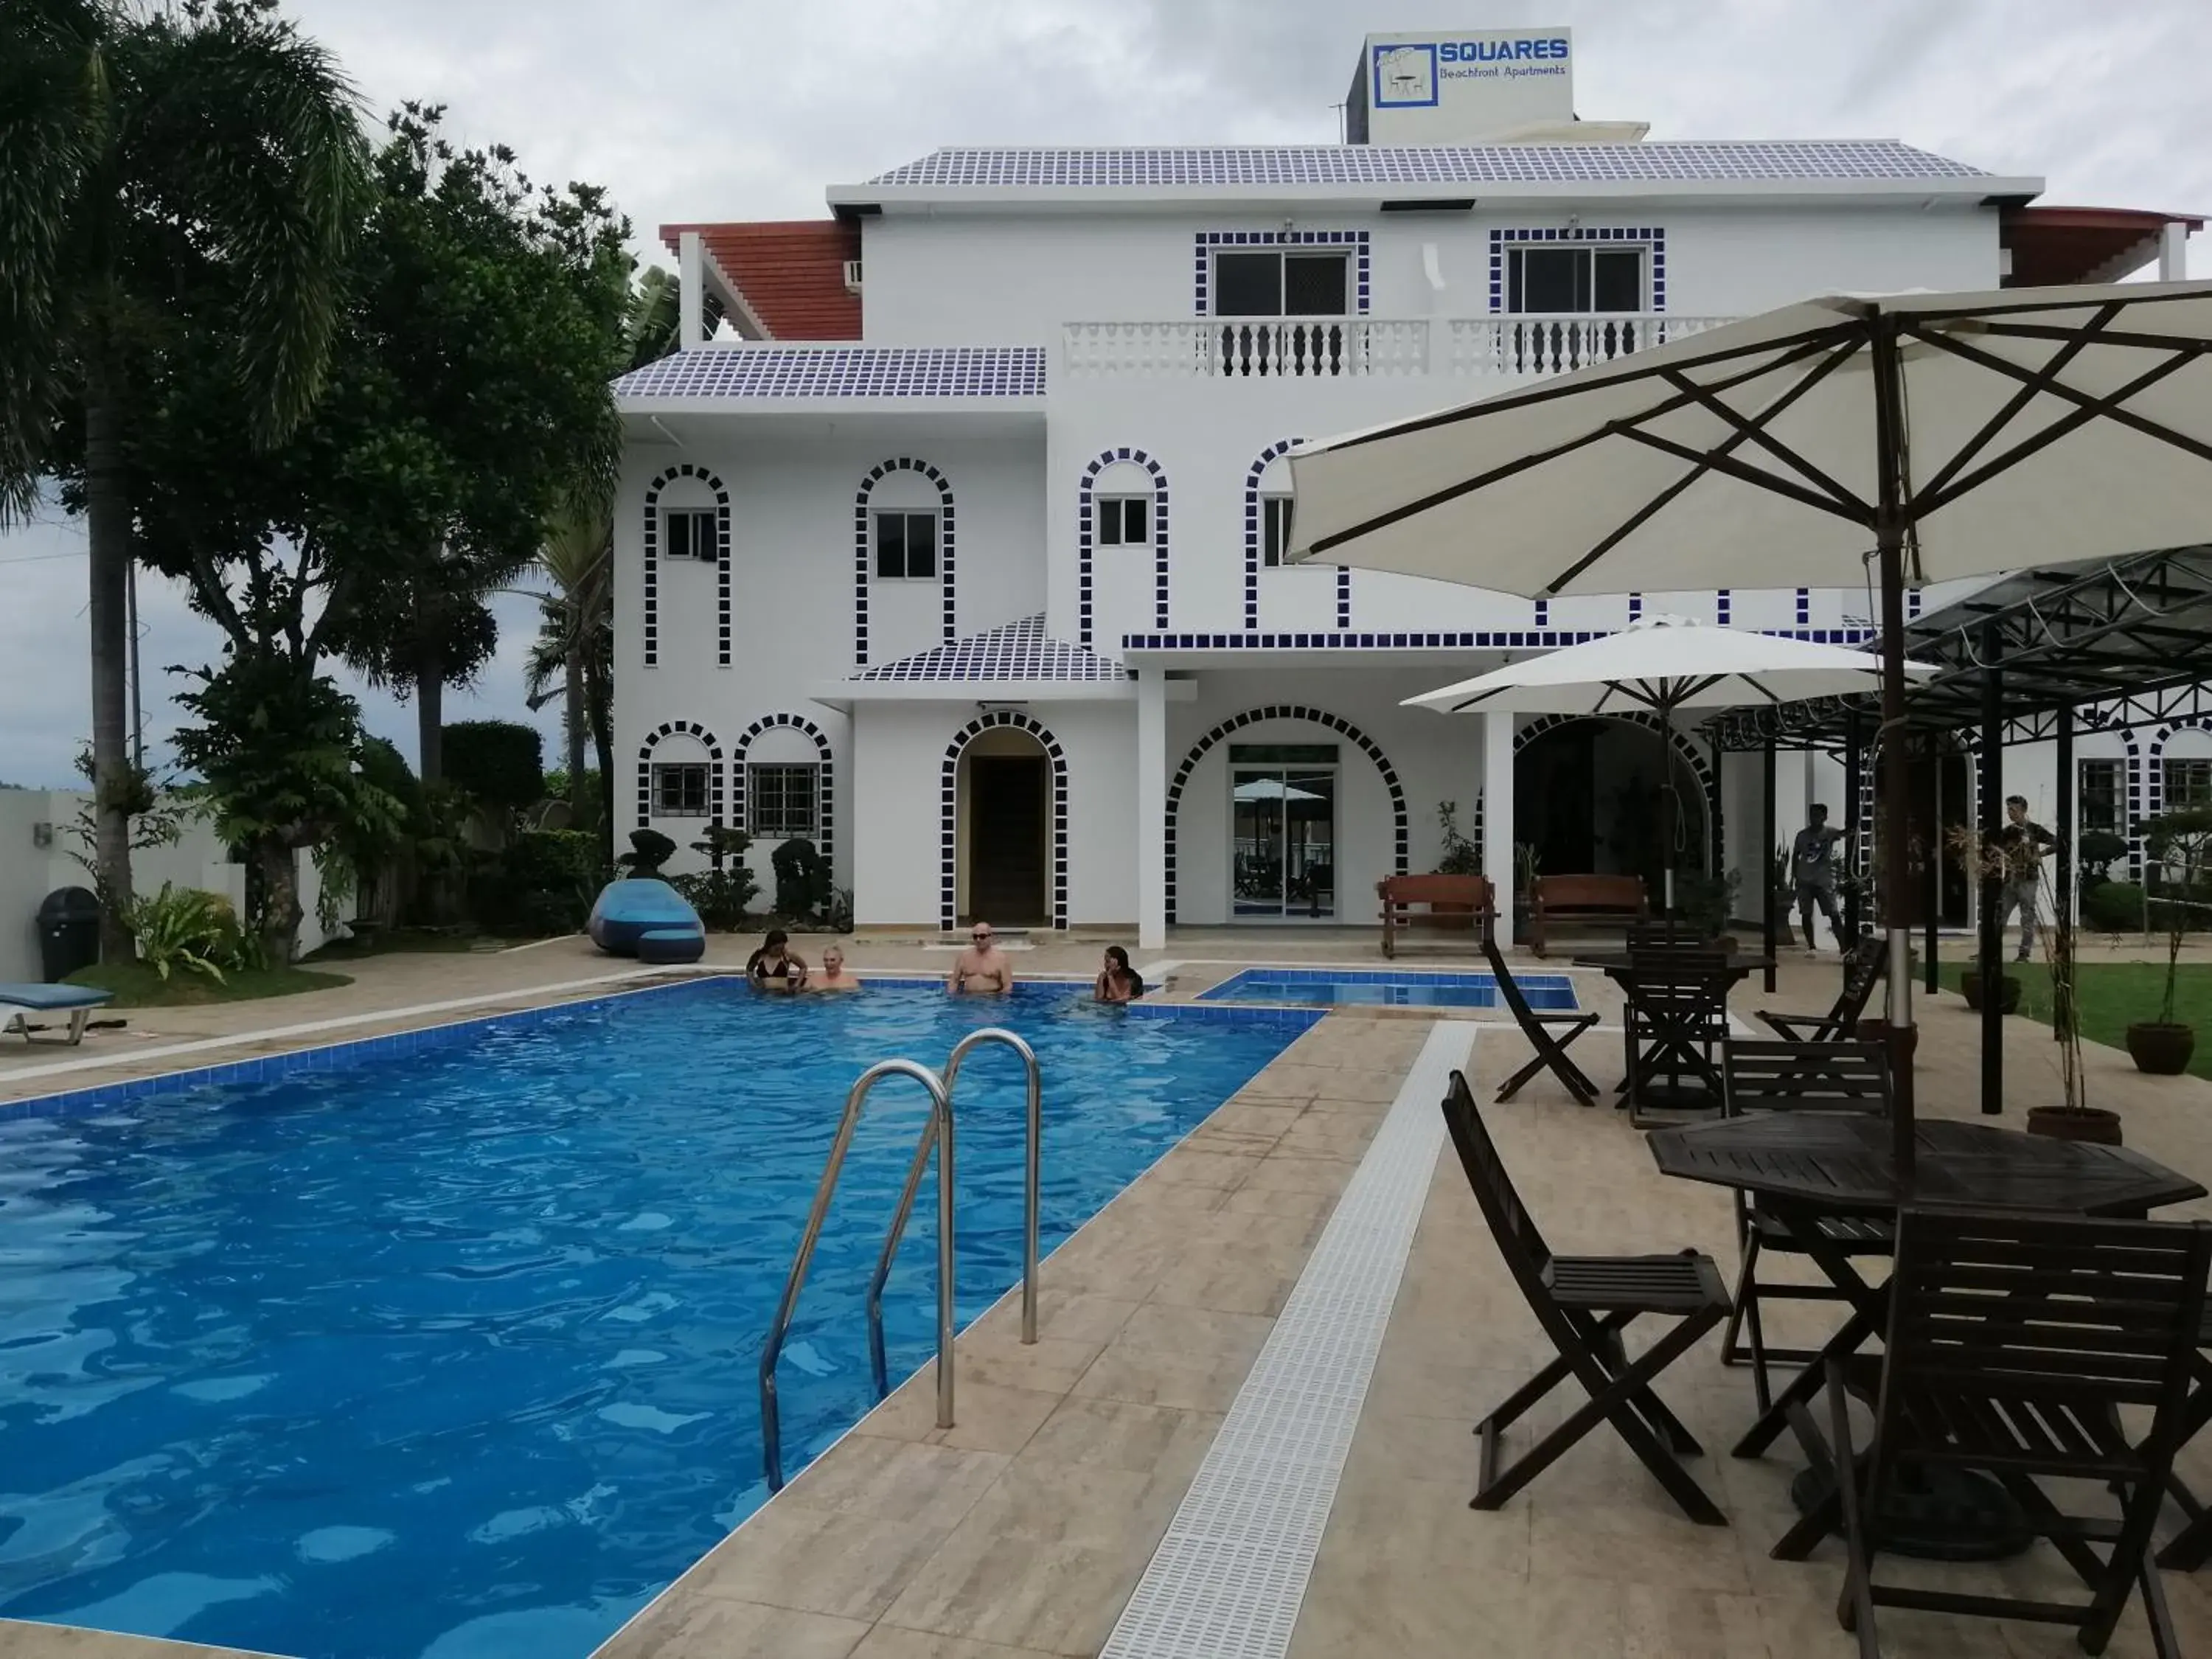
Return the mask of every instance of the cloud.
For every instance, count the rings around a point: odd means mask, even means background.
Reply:
[[[672,0],[634,9],[590,0],[290,0],[289,11],[337,53],[374,115],[408,98],[448,104],[450,130],[465,143],[508,143],[534,179],[602,182],[634,221],[639,252],[667,264],[655,228],[677,220],[821,216],[826,185],[865,179],[948,143],[1105,143],[1330,142],[1364,30],[1566,23],[1577,32],[1578,109],[1586,118],[1650,119],[1656,138],[1895,137],[2004,173],[2046,177],[2045,201],[2183,210],[2212,209],[2212,148],[2192,142],[2203,63],[2212,60],[2212,8],[2197,0],[2139,0],[2125,8],[2039,0],[1405,0],[1347,9],[1337,0],[1134,0],[1107,10],[1061,0]],[[88,723],[80,528],[46,523],[0,536],[1,780],[63,782]],[[505,646],[476,696],[449,696],[449,717],[522,717],[519,663],[534,620],[526,602],[501,602]],[[149,692],[157,664],[212,654],[213,632],[150,578],[143,594]],[[412,710],[364,691],[371,726],[414,752]],[[173,716],[159,696],[149,704],[149,730],[166,733]],[[2193,271],[2212,275],[2209,244],[2191,249]]]

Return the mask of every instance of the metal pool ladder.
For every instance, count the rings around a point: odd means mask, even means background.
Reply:
[[[879,1396],[888,1391],[879,1299],[932,1150],[938,1150],[939,1183],[937,1359],[937,1425],[946,1429],[954,1425],[955,1145],[951,1092],[965,1054],[986,1042],[1002,1042],[1022,1056],[1027,1073],[1027,1148],[1022,1341],[1036,1340],[1036,1273],[1038,1236],[1041,1078],[1035,1053],[1018,1036],[998,1027],[973,1031],[955,1046],[942,1077],[913,1060],[885,1060],[868,1068],[853,1085],[762,1356],[759,1370],[765,1476],[771,1493],[784,1485],[775,1371],[789,1326],[866,1097],[878,1081],[893,1075],[912,1078],[926,1088],[933,1103],[868,1296],[872,1359]]]

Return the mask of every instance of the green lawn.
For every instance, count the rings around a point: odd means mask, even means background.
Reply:
[[[2130,1024],[2158,1018],[2166,969],[2162,963],[2083,963],[2075,966],[2082,1033],[2086,1038],[2124,1048],[2124,1028]],[[2196,1027],[2201,1035],[2189,1068],[2193,1074],[2212,1079],[2212,1044],[2200,1039],[2212,1019],[2212,963],[2183,963],[2177,978],[2176,1019]],[[2040,960],[2024,963],[2006,963],[2006,971],[2024,982],[2020,1013],[2049,1024],[2053,999],[2048,969]],[[1946,989],[1956,993],[1966,963],[1941,963],[1938,974]]]
[[[100,964],[69,975],[67,982],[114,991],[113,1006],[122,1008],[190,1006],[283,996],[340,987],[352,982],[348,975],[298,969],[232,972],[221,983],[204,975],[179,969],[167,981],[142,963]]]

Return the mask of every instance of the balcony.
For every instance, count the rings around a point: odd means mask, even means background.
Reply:
[[[1506,380],[1552,374],[1616,358],[1710,329],[1734,319],[1662,314],[1619,315],[1498,315],[1469,319],[1237,319],[1070,323],[1063,330],[1066,370],[1076,378],[1224,379],[1401,378],[1431,375]]]

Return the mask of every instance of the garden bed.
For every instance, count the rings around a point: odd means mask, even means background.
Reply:
[[[2164,963],[2077,963],[2075,969],[2083,1037],[2124,1050],[2127,1025],[2158,1017],[2166,974]],[[2177,971],[2176,1020],[2201,1029],[2212,1021],[2212,963],[2183,963]],[[2002,971],[2022,981],[2022,993],[2018,1014],[2051,1024],[2054,995],[2047,967],[2040,960],[2022,963],[2006,961]],[[2189,1066],[2190,1073],[2212,1079],[2212,1045],[2200,1043]],[[1945,963],[1939,965],[1940,979],[1948,991],[1958,994],[1960,976],[1970,964]]]

